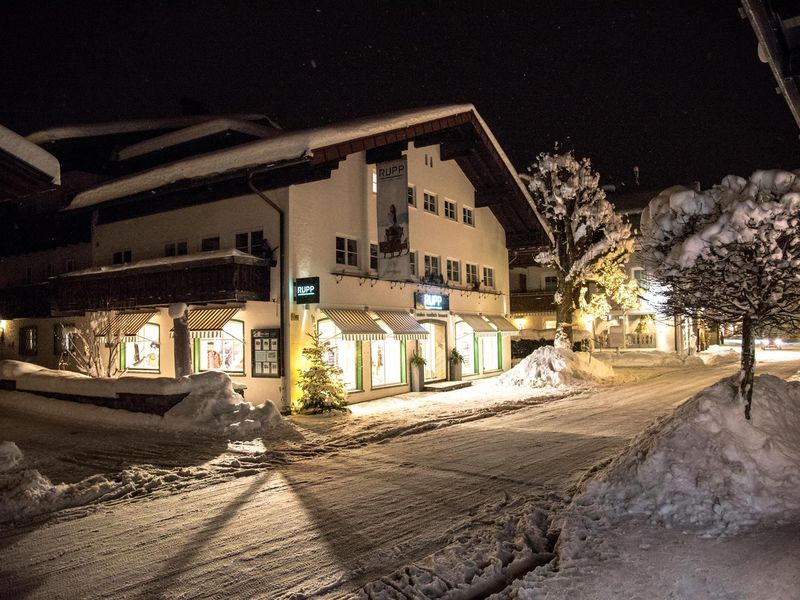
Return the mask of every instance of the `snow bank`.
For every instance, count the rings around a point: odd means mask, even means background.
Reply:
[[[501,385],[536,387],[552,387],[567,386],[573,384],[608,379],[614,377],[613,369],[605,363],[598,360],[585,352],[573,352],[567,349],[542,346],[536,350],[510,370],[498,377],[497,382]]]
[[[695,529],[711,533],[734,533],[756,525],[800,521],[800,382],[788,382],[770,375],[757,377],[754,387],[752,421],[744,420],[742,404],[737,400],[736,378],[729,377],[702,391],[677,409],[673,414],[657,422],[633,441],[621,455],[611,463],[603,475],[588,484],[586,493],[577,501],[579,506],[593,506],[612,516],[641,515],[656,523]]]
[[[234,439],[251,439],[260,435],[268,435],[285,421],[271,400],[258,407],[244,401],[242,396],[234,391],[230,376],[220,371],[208,371],[176,379],[163,377],[157,378],[132,377],[110,378],[93,378],[74,372],[47,369],[19,361],[0,361],[0,378],[16,380],[18,390],[30,392],[67,394],[100,398],[115,398],[117,394],[168,395],[188,394],[162,417],[155,415],[118,410],[106,409],[116,425],[144,428],[160,428],[201,431],[214,434],[228,435]],[[76,412],[81,412],[77,404],[67,402],[57,406],[62,413],[73,407]]]
[[[18,465],[22,459],[22,454],[16,444],[12,442],[5,441],[0,444],[0,472],[7,471]]]
[[[691,356],[687,357],[673,352],[667,352],[654,350],[650,351],[638,351],[634,350],[630,351],[614,352],[601,351],[594,354],[603,361],[613,366],[624,367],[671,367],[698,366],[704,364],[703,360]]]
[[[711,345],[704,351],[695,354],[707,365],[730,364],[740,362],[741,356],[734,348],[718,345]]]

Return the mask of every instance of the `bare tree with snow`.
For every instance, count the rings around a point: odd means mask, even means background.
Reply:
[[[573,339],[573,316],[579,305],[581,289],[592,280],[599,264],[623,248],[630,237],[630,226],[614,209],[599,184],[599,175],[593,172],[589,158],[576,159],[571,151],[563,154],[540,154],[535,162],[522,177],[526,181],[542,224],[553,248],[538,255],[535,260],[541,265],[555,270],[557,278],[556,309],[556,346],[571,348]]]
[[[85,323],[79,326],[61,325],[61,334],[65,335],[67,339],[63,346],[63,353],[60,361],[59,368],[64,368],[68,362],[72,363],[79,372],[94,377],[116,377],[125,372],[118,367],[120,346],[123,341],[124,332],[120,330],[114,317],[114,313],[110,311],[98,311],[87,314],[87,319]]]
[[[755,360],[755,336],[778,329],[797,330],[800,318],[800,239],[797,235],[800,225],[800,180],[795,173],[779,170],[755,171],[749,180],[730,175],[712,189],[700,192],[678,187],[668,189],[652,200],[642,219],[642,239],[643,257],[652,273],[653,279],[663,286],[663,310],[672,315],[685,314],[717,322],[740,322],[742,327],[742,345],[740,391],[746,418],[750,418]]]

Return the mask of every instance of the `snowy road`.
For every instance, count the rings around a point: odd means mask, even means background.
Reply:
[[[597,462],[607,459],[654,418],[665,413],[693,393],[736,369],[730,365],[672,372],[647,380],[465,421],[428,431],[263,469],[242,471],[243,477],[150,500],[105,505],[82,519],[58,520],[0,534],[0,596],[39,598],[257,598],[348,597],[364,584],[429,555],[461,537],[494,526],[493,516],[502,506],[524,498],[550,508],[568,500],[578,479]],[[760,371],[785,377],[797,371],[798,361],[762,364]]]

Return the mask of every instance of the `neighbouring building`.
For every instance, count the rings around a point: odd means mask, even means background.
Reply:
[[[81,325],[90,313],[113,311],[114,327],[124,332],[119,361],[126,372],[146,377],[174,375],[171,305],[188,304],[194,370],[223,369],[246,388],[247,399],[271,399],[286,406],[298,398],[297,377],[309,333],[317,332],[333,346],[329,359],[342,369],[351,403],[409,391],[408,357],[416,350],[426,358],[425,378],[428,383],[448,379],[448,355],[455,347],[465,356],[464,379],[492,375],[510,367],[510,337],[518,330],[509,320],[508,248],[531,246],[543,238],[526,191],[504,153],[472,105],[458,105],[388,114],[304,131],[286,132],[262,116],[122,123],[50,130],[28,136],[76,172],[93,174],[95,180],[79,190],[60,193],[59,211],[35,215],[35,219],[75,219],[89,230],[75,244],[53,243],[5,249],[2,259],[14,274],[0,284],[0,316],[6,317],[6,350],[48,367],[57,364],[69,339],[62,325]],[[36,310],[4,304],[20,287],[38,285]],[[42,271],[29,280],[24,266],[41,254]]]
[[[626,266],[627,275],[636,278],[642,291],[641,301],[635,309],[627,311],[613,310],[605,321],[597,320],[593,325],[580,319],[577,312],[578,321],[574,324],[576,340],[594,338],[596,348],[641,349],[682,352],[688,348],[687,341],[690,331],[683,321],[659,315],[645,269],[634,252]],[[557,283],[555,272],[537,265],[534,257],[543,249],[539,245],[511,250],[509,263],[511,295],[511,316],[519,330],[518,339],[552,340],[555,334],[556,318],[554,299]],[[609,193],[609,198],[618,212],[625,215],[631,224],[634,235],[638,234],[641,213],[658,191],[636,190],[628,192]]]

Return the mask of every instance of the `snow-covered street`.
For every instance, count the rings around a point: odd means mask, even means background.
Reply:
[[[137,502],[126,496],[85,508],[57,513],[48,520],[23,527],[7,527],[0,539],[0,588],[10,597],[52,598],[101,597],[127,598],[347,596],[409,564],[424,567],[426,557],[465,561],[452,569],[470,569],[479,574],[492,550],[483,544],[499,526],[508,527],[509,514],[524,520],[524,506],[537,506],[547,513],[568,503],[579,479],[597,463],[608,459],[654,418],[664,414],[694,392],[736,369],[732,365],[646,374],[645,380],[543,402],[544,397],[527,402],[513,392],[493,409],[468,408],[461,413],[449,409],[433,410],[428,403],[448,405],[444,393],[428,400],[424,413],[432,415],[430,427],[400,411],[399,421],[416,425],[397,429],[386,412],[359,406],[351,420],[315,457],[269,460],[270,450],[233,445],[227,450],[202,439],[181,449],[150,435],[137,454],[133,438],[120,437],[102,450],[116,456],[109,465],[127,455],[131,463],[155,462],[153,453],[162,452],[165,461],[195,456],[193,464],[136,465],[139,469],[162,472],[187,469],[185,488],[167,485]],[[761,371],[787,377],[797,370],[798,362],[763,362]],[[3,403],[3,427],[13,427],[24,451],[26,430],[21,420],[7,421],[8,407]],[[72,472],[77,479],[92,462],[76,453],[65,462],[83,463]],[[356,427],[359,418],[385,434],[370,440],[367,427]],[[491,393],[492,387],[484,384],[471,392]],[[311,444],[294,442],[298,453]],[[53,430],[53,435],[69,436],[70,432]],[[313,434],[302,422],[298,430]],[[231,458],[238,447],[240,459]]]

